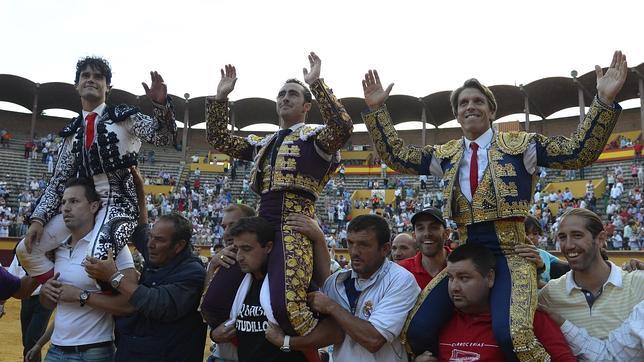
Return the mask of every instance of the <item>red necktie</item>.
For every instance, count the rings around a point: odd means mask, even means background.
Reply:
[[[469,144],[471,149],[472,149],[472,153],[470,161],[470,186],[472,199],[474,195],[478,186],[478,162],[477,151],[479,147],[477,143],[473,142]]]
[[[85,138],[85,146],[86,150],[89,150],[93,142],[94,138],[94,134],[95,120],[97,116],[97,113],[93,112],[92,112],[87,115],[86,119]]]

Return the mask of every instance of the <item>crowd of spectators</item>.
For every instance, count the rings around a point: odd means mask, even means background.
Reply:
[[[642,224],[642,186],[644,182],[644,165],[635,161],[631,166],[629,176],[621,166],[606,168],[603,173],[606,189],[599,193],[589,180],[583,197],[574,197],[570,189],[543,192],[544,182],[537,183],[530,213],[537,218],[545,232],[538,243],[541,248],[549,250],[560,250],[554,236],[560,216],[570,208],[586,208],[605,216],[605,226],[610,235],[608,248],[618,250],[644,250],[644,240]],[[442,208],[443,198],[441,180],[430,176],[419,176],[418,182],[413,182],[408,178],[391,175],[387,177],[367,177],[364,181],[364,188],[372,191],[369,197],[351,199],[352,193],[346,187],[347,178],[342,164],[336,177],[330,180],[323,193],[324,209],[317,212],[324,231],[329,235],[329,246],[346,247],[346,226],[351,220],[352,210],[369,210],[358,213],[378,214],[385,218],[395,234],[412,231],[411,217],[417,212],[428,207]],[[219,246],[222,242],[223,232],[218,224],[224,208],[231,204],[254,203],[247,176],[241,180],[241,192],[233,194],[231,187],[233,169],[240,167],[247,168],[246,164],[233,163],[225,175],[210,177],[202,184],[201,170],[197,167],[181,185],[177,185],[177,177],[163,168],[155,175],[145,175],[145,185],[173,185],[172,192],[146,196],[146,212],[152,221],[175,210],[193,221],[195,245]],[[31,178],[26,184],[23,192],[17,195],[18,205],[17,211],[5,206],[9,194],[1,195],[7,190],[0,184],[0,202],[3,206],[0,210],[0,235],[20,236],[24,234],[33,203],[40,195],[49,177],[45,173],[39,178]],[[52,153],[43,150],[56,150],[59,144],[55,136],[49,135],[38,140],[33,154],[50,157]],[[217,157],[209,154],[203,157],[196,154],[191,157],[192,162],[214,162]],[[458,243],[459,237],[455,224],[447,220],[450,230],[450,242]],[[548,176],[548,170],[542,169],[538,173],[542,181]],[[392,190],[394,197],[386,202],[385,190]],[[569,172],[562,175],[562,181],[575,176]],[[154,154],[147,154],[145,158],[151,163],[154,158]],[[387,176],[385,169],[380,176]],[[626,188],[624,183],[634,186]]]

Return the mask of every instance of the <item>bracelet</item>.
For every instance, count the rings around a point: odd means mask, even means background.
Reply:
[[[30,225],[35,222],[40,224],[40,225],[44,227],[45,224],[43,220],[34,217],[30,219]]]

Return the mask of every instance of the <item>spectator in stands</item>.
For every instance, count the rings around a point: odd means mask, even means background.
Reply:
[[[586,185],[586,198],[590,199],[594,197],[594,187],[592,181],[593,180],[588,180],[587,184]]]
[[[30,157],[32,152],[36,152],[34,150],[35,146],[34,142],[31,139],[27,141],[24,146],[24,159],[28,159]]]
[[[640,138],[637,138],[633,146],[635,161],[635,162],[639,164],[640,158],[641,160],[642,148],[644,147],[641,143],[641,140],[640,142],[641,135]]]
[[[89,180],[72,178],[68,181],[62,198],[61,207],[65,225],[72,235],[55,251],[54,278],[48,280],[41,288],[40,301],[44,307],[51,310],[57,307],[51,344],[46,357],[46,361],[62,361],[74,358],[78,360],[112,361],[114,352],[113,339],[114,322],[111,313],[122,315],[126,314],[116,309],[116,303],[110,303],[113,308],[103,308],[102,299],[95,281],[86,274],[83,264],[87,255],[87,248],[91,241],[95,239],[98,229],[94,228],[96,215],[101,205],[100,197]],[[134,266],[130,250],[126,247],[118,255],[116,261],[112,261],[116,269],[122,270],[123,274],[135,279]],[[120,302],[126,303],[127,299],[120,294]]]
[[[407,315],[413,305],[420,290],[409,273],[399,266],[386,258],[391,248],[389,226],[384,218],[374,215],[361,215],[352,220],[348,227],[348,241],[352,269],[335,273],[327,279],[321,292],[309,293],[309,304],[314,311],[330,316],[345,333],[344,341],[333,346],[333,360],[338,361],[368,360],[379,361],[407,361],[399,336]]]
[[[427,175],[421,175],[419,176],[420,188],[421,190],[425,190],[427,187]]]
[[[558,200],[557,193],[553,190],[548,196],[548,201],[552,203],[557,202]]]
[[[427,208],[413,215],[411,222],[413,229],[413,234],[419,251],[415,256],[398,263],[404,268],[413,274],[420,288],[424,289],[427,284],[440,272],[444,269],[446,265],[447,257],[451,251],[446,245],[451,232],[446,223],[440,210],[435,208]]]
[[[570,272],[558,279],[552,280],[540,291],[539,302],[579,327],[586,329],[592,337],[606,339],[610,331],[616,329],[628,316],[636,305],[644,299],[644,271],[638,271],[627,273],[604,257],[603,249],[607,236],[599,217],[590,211],[583,209],[572,209],[563,215],[557,235],[561,243],[562,251],[571,268]]]
[[[620,184],[618,183],[611,188],[611,191],[610,196],[612,200],[618,201],[620,198],[623,191],[623,189],[618,186]]]
[[[563,201],[572,201],[573,199],[573,195],[569,188],[570,187],[566,187],[564,192],[563,195]],[[535,198],[536,200],[536,195]]]
[[[442,361],[453,360],[465,360],[500,361],[505,359],[492,328],[490,300],[491,289],[495,282],[496,276],[496,260],[492,252],[484,246],[475,244],[466,244],[456,248],[448,257],[446,271],[449,280],[448,285],[449,295],[455,310],[450,319],[440,332],[440,343],[438,359]],[[538,311],[534,314],[533,325],[536,338],[544,347],[553,361],[577,361],[572,353],[556,323],[544,312]],[[426,352],[415,358],[416,362],[438,360],[430,358],[432,353]]]
[[[344,163],[341,163],[339,168],[338,173],[342,181],[346,181],[346,176],[345,174],[346,172]]]
[[[381,170],[381,178],[386,178],[387,176],[387,164],[383,161],[385,160],[381,160],[380,166]]]
[[[139,224],[133,235],[135,247],[144,255],[145,267],[140,279],[125,275],[117,270],[111,257],[105,262],[91,257],[85,264],[85,270],[93,278],[109,283],[120,293],[116,296],[99,294],[91,296],[89,304],[109,312],[113,308],[121,308],[127,316],[117,320],[116,325],[118,344],[114,360],[118,362],[171,360],[176,361],[203,361],[203,343],[207,329],[197,309],[205,278],[205,271],[198,257],[192,256],[192,226],[188,219],[174,213],[161,216],[150,230],[144,215],[139,219]]]
[[[411,258],[418,252],[418,248],[414,239],[410,234],[406,233],[400,233],[394,237],[392,242],[391,255],[392,260],[396,263],[400,264],[400,262],[406,259]]]

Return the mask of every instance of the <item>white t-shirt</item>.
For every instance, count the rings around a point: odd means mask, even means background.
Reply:
[[[59,303],[55,314],[55,326],[51,340],[52,344],[62,346],[73,346],[113,341],[114,320],[111,314],[94,308],[87,304],[81,307],[79,300],[69,303]],[[72,248],[66,243],[58,248],[56,252],[54,271],[56,273],[60,272],[59,280],[65,284],[69,284],[84,290],[95,292],[99,290],[94,279],[88,276],[82,264],[87,254],[88,240],[94,240],[94,233],[99,230],[94,230],[83,238]],[[116,258],[116,265],[119,270],[134,268],[133,259],[129,248],[125,247]]]

